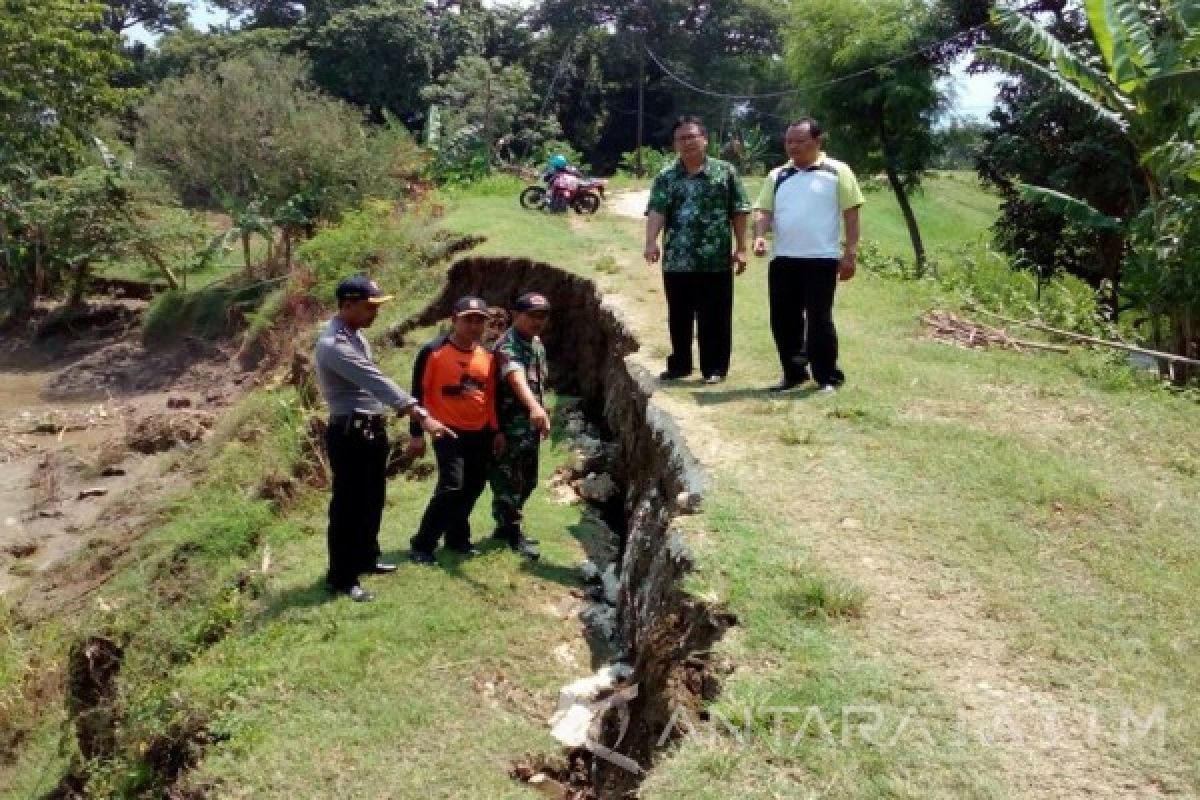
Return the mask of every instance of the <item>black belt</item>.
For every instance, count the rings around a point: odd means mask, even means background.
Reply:
[[[385,429],[385,418],[383,414],[356,412],[349,415],[338,415],[329,417],[329,427],[341,427],[347,430],[354,428],[358,429],[381,430]]]

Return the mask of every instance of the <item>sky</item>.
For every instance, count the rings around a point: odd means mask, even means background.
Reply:
[[[961,60],[953,67],[948,82],[953,91],[954,97],[950,112],[951,116],[984,120],[992,107],[997,85],[1003,76],[996,73],[973,75],[966,74],[966,67],[969,62],[969,57]],[[203,0],[190,0],[192,24],[200,30],[207,30],[208,26],[224,24],[230,18],[226,12],[211,9]],[[130,31],[130,37],[137,40],[152,43],[155,37],[139,27]],[[492,5],[494,1],[484,5]]]

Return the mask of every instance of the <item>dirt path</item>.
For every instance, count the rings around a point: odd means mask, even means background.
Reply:
[[[1060,800],[1083,798],[1147,798],[1163,796],[1157,783],[1134,776],[1121,761],[1114,720],[1097,726],[1091,709],[1077,706],[1067,694],[1040,688],[1031,680],[1039,665],[1022,660],[1009,645],[1010,631],[988,615],[983,595],[965,575],[906,557],[901,548],[852,519],[849,523],[827,497],[818,501],[779,481],[728,420],[739,412],[729,404],[698,404],[662,391],[652,401],[676,419],[697,459],[712,473],[730,475],[754,507],[776,509],[795,522],[794,533],[822,567],[867,589],[869,598],[864,630],[869,645],[930,686],[958,715],[958,727],[984,743],[1012,797]],[[657,375],[667,343],[661,296],[654,276],[625,255],[620,266],[627,277],[619,294],[609,293],[604,301],[619,310],[630,322],[643,346],[631,359]],[[632,200],[629,192],[611,206],[616,214],[644,205],[644,196]],[[828,472],[828,465],[816,464],[815,473]]]
[[[644,219],[647,202],[650,194],[649,190],[626,190],[614,193],[608,205],[609,210],[616,215],[639,219]]]

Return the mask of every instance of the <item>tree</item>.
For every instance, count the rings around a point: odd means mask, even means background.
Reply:
[[[246,16],[246,28],[285,28],[299,24],[304,18],[311,8],[323,8],[328,4],[328,0],[212,0],[212,5],[237,16]]]
[[[121,166],[87,166],[68,176],[55,176],[37,182],[24,209],[28,223],[44,253],[45,291],[67,288],[67,307],[79,306],[94,265],[108,259],[142,258],[151,269],[158,271],[171,289],[180,285],[168,262],[186,260],[205,237],[205,227],[154,191],[154,182],[147,175],[138,175]]]
[[[527,73],[520,66],[503,66],[497,61],[474,56],[460,58],[455,69],[438,83],[422,91],[423,98],[442,107],[442,126],[449,139],[460,139],[465,132],[483,148],[489,160],[518,160],[529,156],[538,145],[559,132],[557,122],[539,117],[535,98],[531,90]]]
[[[733,101],[696,92],[677,83],[647,58],[647,46],[674,72],[694,84],[717,92],[748,93],[773,88],[773,60],[781,51],[780,32],[784,5],[770,0],[714,0],[700,4],[686,0],[544,0],[529,23],[537,35],[525,61],[539,91],[554,89],[550,102],[570,140],[583,148],[590,162],[603,170],[617,165],[621,154],[640,144],[664,143],[674,118],[681,113],[697,114],[708,122],[714,138],[721,138],[739,104]],[[560,71],[564,52],[569,56]],[[642,101],[639,105],[639,87],[643,89]],[[639,115],[646,123],[639,128]]]
[[[159,33],[183,26],[187,21],[188,12],[187,3],[182,0],[104,0],[103,20],[106,27],[114,33],[120,34],[137,25],[141,25],[148,29]]]
[[[101,115],[117,112],[127,103],[128,94],[109,85],[112,75],[122,66],[117,37],[102,27],[103,4],[70,0],[0,0],[0,63],[5,66],[0,88],[0,272],[9,306],[9,323],[24,319],[36,298],[53,276],[37,221],[30,213],[29,204],[37,197],[39,183],[48,177],[73,171],[91,148],[93,126]]]
[[[936,146],[937,152],[931,166],[936,169],[955,170],[974,170],[984,147],[984,137],[991,129],[986,123],[971,119],[954,119],[947,125],[935,131]]]
[[[162,168],[177,191],[189,202],[217,207],[217,200],[240,217],[250,213],[274,220],[283,233],[282,252],[288,252],[297,233],[310,233],[315,225],[330,219],[391,179],[389,157],[394,150],[394,139],[387,131],[374,135],[363,126],[360,113],[347,104],[324,95],[308,85],[306,64],[298,58],[259,53],[222,63],[213,71],[199,71],[164,81],[139,109],[138,160]]]
[[[440,56],[429,14],[418,3],[389,0],[371,5],[356,7],[334,14],[308,37],[305,46],[311,60],[313,80],[331,94],[370,110],[373,118],[380,121],[385,110],[391,111],[412,125],[422,118],[419,90],[431,82],[434,62]]]
[[[985,133],[976,166],[985,183],[998,189],[1003,199],[994,229],[996,244],[1019,266],[1031,266],[1043,271],[1062,269],[1085,280],[1096,289],[1106,285],[1110,316],[1117,317],[1126,235],[1116,228],[1099,231],[1074,223],[1070,217],[1043,204],[1026,199],[1019,188],[1032,180],[1043,186],[1084,200],[1102,213],[1117,218],[1126,218],[1144,202],[1145,190],[1140,181],[1136,157],[1122,133],[1110,127],[1096,125],[1091,113],[1058,92],[1048,92],[1040,80],[1015,80],[1001,86],[997,108],[990,115],[993,127]]]
[[[818,119],[828,133],[834,153],[864,173],[884,172],[904,217],[911,240],[918,274],[923,274],[928,261],[909,195],[919,189],[922,177],[937,152],[933,126],[947,100],[937,86],[940,68],[921,54],[901,59],[919,49],[927,33],[927,8],[921,0],[814,0],[795,8],[787,39],[788,61],[797,84],[821,85],[793,100],[796,112],[808,112]],[[894,63],[875,68],[898,57]]]
[[[71,0],[0,0],[0,64],[4,64],[4,75],[0,85],[0,180],[11,180],[14,166],[36,175],[73,169],[80,152],[90,146],[91,126],[99,116],[118,111],[127,102],[128,94],[110,86],[110,78],[122,65],[117,36],[101,28],[104,4]]]
[[[191,72],[212,72],[223,62],[257,53],[282,55],[298,48],[299,36],[294,30],[267,28],[240,29],[231,31],[201,32],[189,25],[169,33],[160,38],[156,49],[147,54],[141,70],[144,84],[155,85],[170,77],[180,77]]]
[[[360,123],[360,114],[342,102],[326,97],[309,86],[303,60],[258,53],[224,62],[211,72],[198,71],[164,81],[139,109],[138,157],[142,161],[162,168],[184,198],[206,205],[221,194],[247,204],[260,198],[268,210],[281,204],[295,193],[314,186],[351,186],[365,177],[361,173],[367,157],[367,137]]]
[[[980,48],[980,56],[1008,69],[1038,80],[1072,98],[1098,122],[1123,134],[1135,154],[1147,199],[1134,218],[1122,220],[1103,213],[1084,200],[1041,186],[1019,186],[1026,201],[1041,203],[1086,228],[1097,230],[1124,230],[1130,237],[1133,293],[1152,315],[1170,320],[1172,347],[1183,354],[1196,345],[1196,321],[1200,316],[1200,229],[1194,214],[1200,206],[1200,112],[1195,111],[1200,98],[1200,6],[1192,0],[1168,0],[1147,8],[1129,0],[1087,0],[1084,5],[1089,29],[1100,57],[1096,66],[1046,30],[1019,14],[1002,10],[994,15],[998,25],[1017,42],[1014,49]]]

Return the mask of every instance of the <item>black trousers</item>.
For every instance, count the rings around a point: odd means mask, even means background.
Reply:
[[[389,451],[386,433],[381,425],[356,428],[331,424],[326,430],[325,441],[332,474],[332,496],[329,507],[329,522],[327,533],[329,560],[327,583],[333,590],[344,590],[356,584],[360,575],[373,569],[380,555],[378,537],[386,495],[386,464]]]
[[[668,324],[673,351],[666,362],[668,371],[682,376],[693,370],[692,353],[693,330],[698,338],[700,370],[704,377],[727,374],[731,355],[734,278],[732,270],[719,272],[663,272],[668,314]]]
[[[837,366],[838,342],[832,313],[837,282],[838,260],[777,257],[770,261],[768,279],[771,328],[785,378],[790,381],[801,382],[807,380],[809,367],[817,384],[840,386],[846,379]]]
[[[486,431],[455,431],[457,438],[444,437],[434,440],[433,448],[438,469],[438,480],[417,532],[411,541],[412,549],[432,554],[444,533],[447,546],[456,549],[464,549],[470,545],[469,517],[486,483],[490,464],[493,434]]]

